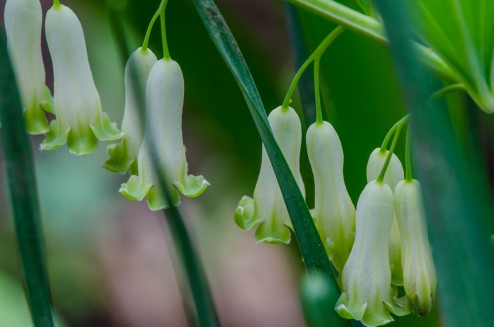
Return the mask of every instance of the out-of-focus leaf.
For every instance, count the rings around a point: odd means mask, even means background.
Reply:
[[[416,5],[420,22],[421,33],[426,43],[448,64],[455,75],[456,80],[464,85],[468,92],[482,109],[489,113],[494,113],[493,67],[494,49],[494,22],[492,18],[494,14],[494,1],[488,0],[478,0],[474,1],[468,0],[419,0],[410,2]]]
[[[494,317],[491,311],[494,288],[494,253],[490,238],[493,229],[491,216],[483,209],[489,206],[481,202],[487,197],[477,196],[477,192],[485,192],[471,176],[467,170],[469,166],[455,139],[449,116],[443,102],[432,102],[428,97],[436,86],[433,79],[425,74],[418,63],[410,41],[413,35],[407,14],[409,10],[404,2],[377,0],[376,5],[383,18],[406,102],[411,114],[412,133],[417,174],[423,185],[424,201],[438,277],[438,288],[444,322],[448,326],[494,326]],[[472,169],[483,170],[478,165]]]

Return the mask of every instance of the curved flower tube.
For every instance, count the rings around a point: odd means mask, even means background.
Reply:
[[[331,124],[325,121],[321,123],[314,123],[308,129],[306,138],[308,155],[314,176],[315,188],[315,207],[312,213],[320,236],[330,259],[337,270],[341,272],[352,248],[355,236],[355,208],[349,195],[344,181],[343,168],[344,158],[342,146],[339,137]]]
[[[132,53],[127,62],[125,69],[125,109],[121,129],[124,134],[120,144],[113,144],[108,147],[109,158],[104,165],[106,169],[123,174],[127,172],[130,168],[132,174],[137,174],[137,158],[144,134],[145,114],[145,104],[146,82],[152,67],[157,62],[157,58],[151,50],[139,48]]]
[[[390,237],[389,248],[390,261],[392,276],[392,283],[399,286],[403,285],[403,277],[401,245],[400,234],[395,216],[393,218]],[[384,183],[388,184],[394,193],[397,184],[404,179],[404,171],[401,162],[397,156],[393,153],[388,167],[384,176]],[[367,166],[367,182],[377,179],[383,167],[389,152],[386,150],[382,151],[378,148],[371,153]]]
[[[188,197],[196,197],[202,194],[210,184],[201,176],[187,175],[187,165],[182,136],[182,117],[184,94],[184,82],[182,72],[178,63],[169,59],[161,59],[153,65],[147,81],[146,90],[146,113],[144,138],[138,156],[138,174],[130,177],[127,183],[121,185],[120,192],[129,199],[139,201],[146,197],[148,205],[151,210],[158,210],[180,204],[180,193]],[[166,181],[166,187],[172,198],[172,203],[168,203],[160,184],[161,180]]]
[[[259,225],[256,231],[256,241],[275,244],[280,243],[289,243],[291,239],[291,235],[290,231],[291,225],[290,218],[275,174],[264,146],[262,146],[262,159],[260,173],[255,188],[253,198],[246,196],[242,197],[234,214],[235,221],[239,227],[245,230],[249,230]],[[293,108],[286,108],[278,107],[269,114],[268,118],[274,137],[280,148],[292,172],[303,195],[305,196],[305,188],[300,173],[299,165],[301,144],[302,136],[301,125],[299,117]]]
[[[359,198],[356,211],[356,236],[353,248],[341,275],[341,285],[342,293],[336,305],[336,311],[344,318],[360,320],[367,326],[379,326],[393,321],[390,312],[399,315],[409,314],[409,309],[402,303],[396,299],[396,288],[391,286],[391,274],[389,262],[389,235],[394,212],[393,203],[393,194],[390,187],[383,182],[371,181],[365,188]]]
[[[8,48],[13,65],[23,105],[27,132],[31,134],[43,134],[49,130],[49,124],[43,111],[53,112],[53,100],[50,91],[45,84],[45,72],[41,49],[42,12],[41,3],[37,0],[7,0],[5,4],[4,17]]]
[[[99,140],[104,141],[113,141],[118,139],[123,135],[116,127],[116,123],[111,123],[109,118],[101,109],[101,101],[93,79],[88,60],[83,30],[79,20],[71,9],[63,5],[54,5],[47,13],[45,25],[47,41],[54,68],[54,107],[56,118],[50,125],[50,129],[41,145],[41,150],[50,150],[58,148],[67,142],[69,151],[77,155],[83,155],[92,152],[97,145]]]
[[[417,315],[422,316],[426,315],[431,311],[435,296],[437,279],[433,260],[427,234],[427,230],[421,195],[421,190],[420,183],[415,180],[408,181],[404,180],[397,185],[395,195],[396,216],[400,231],[403,252],[402,258],[404,273],[404,286],[406,294],[412,304]]]

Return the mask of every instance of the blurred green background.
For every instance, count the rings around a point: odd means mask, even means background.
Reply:
[[[181,209],[205,265],[223,326],[305,326],[298,303],[297,288],[303,268],[296,245],[282,246],[255,244],[253,232],[243,232],[235,226],[232,215],[241,196],[252,194],[260,164],[260,140],[241,94],[202,26],[190,1],[170,0],[167,11],[168,38],[171,55],[181,66],[185,78],[184,136],[190,173],[204,175],[212,184],[205,194],[194,200],[183,199]],[[75,157],[64,148],[50,152],[38,152],[41,137],[33,137],[32,142],[35,155],[50,278],[55,308],[67,326],[187,326],[177,278],[172,265],[174,257],[161,213],[150,212],[145,204],[127,201],[117,193],[119,186],[127,177],[105,171],[101,166],[106,158],[106,144],[101,144],[96,152],[84,157]],[[344,32],[329,49],[322,61],[322,86],[324,111],[339,134],[345,153],[345,176],[348,189],[355,203],[366,182],[365,169],[369,154],[380,145],[389,128],[405,114],[387,49],[352,32]],[[229,24],[250,67],[266,107],[269,111],[280,105],[294,74],[294,62],[284,7],[281,1],[250,0],[218,0],[217,4]],[[125,59],[119,51],[109,19],[117,15],[123,20],[131,49],[138,46],[159,1],[73,0],[63,2],[76,12],[84,28],[92,71],[103,103],[103,108],[119,126],[123,113],[123,72]],[[21,277],[12,226],[4,173],[2,168],[0,198],[0,326],[22,327],[31,325],[20,281]],[[335,25],[301,11],[299,16],[307,47],[313,50]],[[430,317],[419,319],[412,315],[397,319],[396,326],[441,326],[438,310],[439,298]],[[492,149],[492,118],[481,113],[479,131],[485,149]],[[464,131],[465,99],[456,95],[453,115],[459,135]],[[305,151],[302,163],[309,207],[313,205],[313,182]],[[150,47],[159,56],[161,45],[159,30],[155,27]],[[44,52],[49,85],[52,86],[50,59],[45,46]],[[42,0],[44,11],[50,8],[52,2]],[[398,155],[403,158],[403,142],[399,143]],[[297,98],[292,107],[303,112]],[[355,7],[355,3],[344,1],[347,5]]]

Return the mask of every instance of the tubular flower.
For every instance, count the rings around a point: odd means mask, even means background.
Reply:
[[[341,272],[352,248],[355,235],[355,208],[347,191],[344,180],[343,171],[343,165],[344,159],[342,146],[339,137],[331,124],[327,122],[315,123],[309,127],[306,138],[308,155],[314,176],[315,186],[315,207],[312,211],[319,234],[324,244],[329,257],[339,272]]]
[[[125,68],[125,90],[126,94],[125,101],[125,109],[122,124],[122,131],[124,134],[120,144],[113,144],[108,147],[108,152],[110,157],[105,164],[106,169],[123,174],[130,168],[132,174],[137,174],[137,159],[144,133],[145,111],[145,102],[146,82],[152,67],[157,60],[152,50],[139,48],[130,55]]]
[[[364,189],[358,201],[356,212],[356,237],[352,250],[341,275],[341,283],[342,293],[336,305],[337,312],[344,318],[360,320],[367,326],[378,326],[394,321],[390,313],[402,316],[410,311],[396,299],[396,289],[391,286],[391,274],[389,262],[389,237],[391,224],[393,217],[393,194],[389,186],[383,182],[371,181]]]
[[[184,82],[182,72],[178,63],[172,60],[161,59],[153,65],[147,81],[146,90],[146,113],[144,138],[138,156],[138,174],[131,176],[127,183],[122,184],[120,191],[126,198],[139,201],[147,197],[148,206],[152,210],[158,210],[180,204],[180,193],[188,197],[196,197],[202,194],[209,184],[202,176],[187,175],[187,165],[182,136],[182,115],[184,95]],[[167,190],[171,196],[172,203],[167,203],[164,191],[161,186],[161,182],[166,182]]]
[[[409,181],[404,180],[397,185],[395,195],[396,216],[399,226],[403,251],[402,258],[404,273],[404,286],[406,294],[410,301],[413,305],[416,313],[420,316],[427,315],[430,311],[434,302],[436,287],[436,277],[435,268],[428,239],[426,224],[421,195],[421,190],[419,182],[415,180]]]
[[[52,99],[50,91],[45,84],[45,72],[41,49],[42,9],[39,0],[7,0],[5,6],[4,16],[9,52],[12,59],[14,69],[24,109],[25,118],[27,131],[32,134],[41,134],[47,132],[49,128],[48,122],[42,109],[52,112]]]
[[[392,277],[392,283],[399,286],[403,285],[403,278],[402,259],[400,233],[395,215],[392,220],[389,247],[389,252]],[[378,148],[371,153],[367,166],[367,182],[377,179],[383,167],[389,152],[388,150],[382,151]],[[384,176],[384,182],[389,185],[393,193],[397,184],[404,179],[404,173],[402,165],[398,157],[393,153],[388,167]]]
[[[111,141],[119,139],[122,135],[106,114],[102,112],[100,98],[93,79],[88,60],[84,36],[81,24],[77,17],[71,9],[63,5],[54,5],[47,13],[45,26],[47,41],[54,68],[54,103],[56,118],[50,125],[50,129],[41,145],[41,150],[50,150],[58,148],[66,142],[70,152],[79,155],[87,154],[93,151],[99,141]]]
[[[262,146],[262,159],[260,173],[256,185],[253,198],[246,196],[242,197],[234,214],[235,221],[239,227],[245,230],[249,230],[259,224],[256,233],[256,238],[258,242],[272,243],[289,243],[291,239],[291,234],[289,228],[291,225],[287,209],[274,172],[265,148]],[[305,195],[305,188],[300,173],[299,165],[301,144],[302,136],[301,125],[299,117],[293,108],[285,109],[279,106],[269,114],[268,119],[275,138],[292,172],[303,195]]]

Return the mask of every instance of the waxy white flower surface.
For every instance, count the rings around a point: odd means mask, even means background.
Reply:
[[[371,181],[364,189],[358,201],[356,212],[356,235],[354,244],[341,276],[341,285],[342,293],[336,305],[337,312],[344,318],[359,320],[366,326],[379,326],[393,321],[391,314],[402,315],[409,313],[409,309],[396,299],[396,288],[391,286],[391,272],[389,262],[389,237],[394,211],[393,193],[388,185],[382,182]]]
[[[24,110],[27,131],[32,134],[42,134],[48,131],[49,124],[43,111],[52,112],[52,99],[50,91],[45,84],[45,72],[41,49],[42,9],[39,0],[7,0],[5,4],[4,17],[7,39],[9,53],[12,61],[21,98]]]
[[[83,31],[80,21],[71,9],[63,5],[55,5],[47,12],[45,25],[46,35],[54,70],[54,107],[56,118],[50,125],[50,130],[41,146],[41,150],[50,150],[58,148],[67,143],[70,152],[79,155],[91,153],[97,145],[99,140],[104,141],[113,141],[118,139],[123,135],[102,111],[100,97],[94,83],[88,59]]]
[[[390,255],[390,262],[392,274],[392,280],[393,284],[401,286],[403,283],[403,278],[402,259],[400,233],[398,229],[398,225],[395,216],[393,218],[390,235],[389,249]],[[384,165],[389,152],[388,150],[381,151],[381,149],[377,147],[370,155],[367,166],[367,182],[377,179]],[[401,162],[397,156],[393,153],[388,167],[384,176],[384,181],[391,189],[394,193],[397,184],[404,179],[404,171]]]
[[[341,142],[333,126],[329,122],[316,123],[309,126],[306,139],[308,156],[313,171],[315,186],[315,207],[312,213],[318,231],[330,259],[338,271],[341,272],[352,248],[355,236],[355,208],[346,188],[343,172],[344,157]]]
[[[239,227],[245,230],[249,230],[258,225],[256,232],[256,239],[258,242],[273,243],[289,243],[291,239],[291,234],[290,230],[291,224],[289,215],[276,177],[267,153],[263,145],[260,173],[255,188],[253,198],[246,196],[242,197],[234,214],[235,221]],[[305,195],[305,188],[300,173],[300,153],[302,136],[301,125],[299,117],[293,108],[286,108],[278,107],[269,114],[268,119],[275,139],[278,144],[303,195]]]
[[[412,304],[417,315],[422,316],[426,315],[431,311],[435,296],[437,279],[430,246],[428,239],[425,217],[422,201],[420,183],[415,180],[400,182],[396,188],[395,193],[396,219],[397,217],[402,243],[402,259],[404,275],[404,286],[406,294]]]
[[[184,82],[182,72],[178,63],[169,59],[161,59],[153,65],[148,78],[146,88],[146,114],[144,138],[138,156],[138,174],[131,176],[127,183],[122,184],[120,191],[126,198],[139,201],[146,197],[148,205],[151,210],[158,210],[180,204],[180,193],[188,197],[197,197],[205,191],[209,184],[202,176],[187,175],[187,165],[182,135],[182,116],[184,96]],[[171,204],[167,200],[162,186],[163,181],[171,197]]]
[[[140,48],[133,52],[126,63],[125,72],[125,109],[121,129],[124,134],[120,144],[113,144],[108,147],[109,157],[105,164],[106,169],[124,174],[130,169],[132,174],[137,174],[137,158],[144,134],[145,116],[145,105],[146,83],[152,67],[157,61],[156,55],[149,49],[144,50]]]

